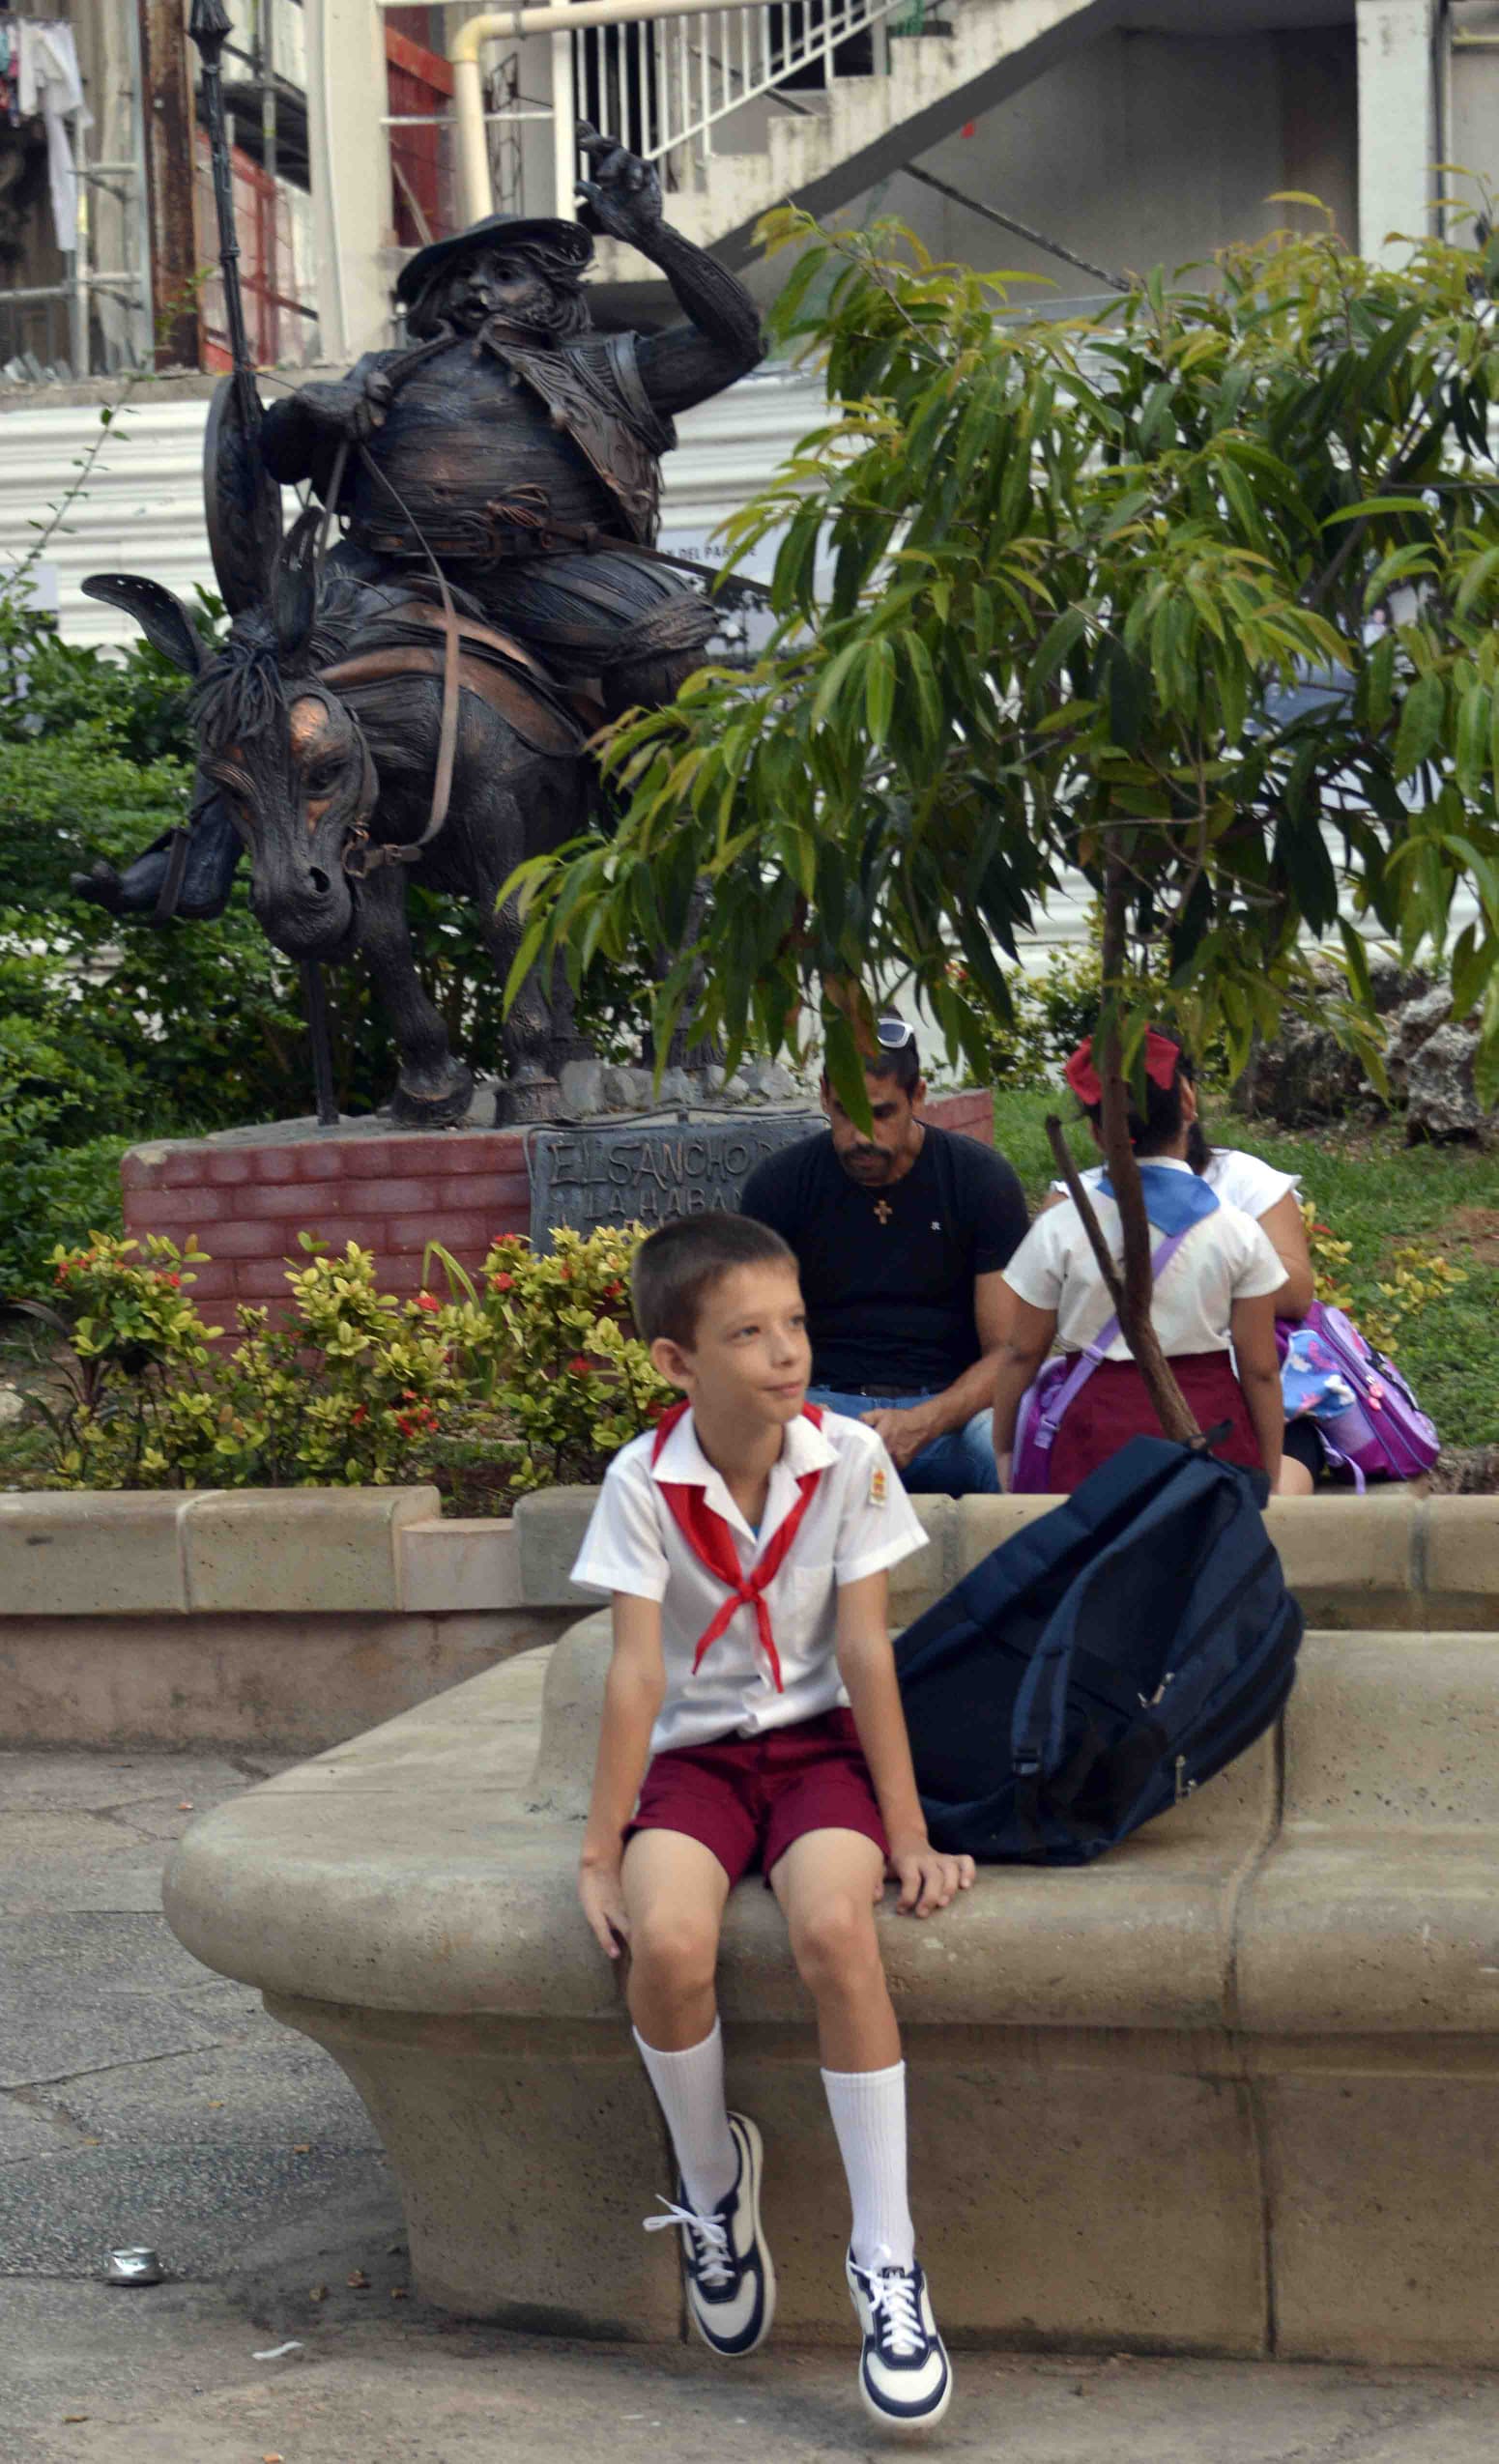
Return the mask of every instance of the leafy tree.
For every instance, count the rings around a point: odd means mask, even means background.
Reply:
[[[1426,242],[1399,272],[1360,261],[1330,231],[1233,249],[1177,289],[1155,273],[1095,320],[1011,315],[1005,278],[935,264],[898,228],[833,238],[790,210],[772,218],[771,242],[805,245],[779,305],[780,329],[825,364],[830,415],[727,530],[734,551],[778,534],[772,640],[749,673],[702,672],[670,708],[619,729],[609,758],[624,808],[618,828],[523,868],[528,958],[557,947],[578,974],[598,955],[683,948],[652,998],[658,1049],[701,965],[707,1030],[774,1051],[798,1040],[809,1005],[820,1017],[832,1081],[857,1112],[874,997],[911,985],[970,1062],[1013,1014],[1004,963],[1071,864],[1081,868],[1104,908],[1104,1139],[1125,1223],[1122,1321],[1171,1434],[1194,1427],[1149,1334],[1149,1232],[1124,1126],[1128,1071],[1138,1067],[1151,961],[1166,950],[1173,1008],[1195,1043],[1221,1033],[1239,1061],[1297,981],[1300,931],[1339,936],[1350,989],[1342,1028],[1379,1070],[1362,942],[1338,914],[1343,885],[1408,956],[1426,938],[1446,952],[1453,895],[1468,883],[1482,910],[1449,950],[1457,1011],[1483,1005],[1485,1084],[1499,1092],[1499,536],[1487,437],[1499,362],[1486,289],[1499,256]]]

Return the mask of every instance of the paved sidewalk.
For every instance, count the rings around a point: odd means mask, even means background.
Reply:
[[[163,1849],[192,1817],[281,1765],[259,1758],[0,1755],[0,2464],[531,2464],[539,2455],[638,2464],[764,2464],[766,2455],[834,2460],[889,2452],[868,2429],[853,2391],[852,2352],[767,2352],[734,2369],[700,2350],[569,2345],[457,2323],[409,2295],[400,2212],[362,2106],[324,2054],[266,2019],[254,1994],[198,1969],[165,1931],[156,1897]],[[1499,2377],[1485,2374],[991,2356],[960,2355],[954,2412],[927,2452],[1024,2464],[1492,2464],[1499,2453]],[[142,2241],[159,2248],[172,2278],[154,2289],[115,2290],[97,2280],[103,2251]],[[254,2357],[290,2339],[300,2349],[272,2362]]]

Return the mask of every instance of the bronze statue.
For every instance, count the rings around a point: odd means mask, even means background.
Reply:
[[[308,386],[270,408],[258,428],[258,468],[226,415],[210,446],[220,498],[306,479],[345,533],[320,569],[317,515],[303,516],[271,580],[253,523],[210,504],[216,562],[235,620],[226,651],[200,676],[194,704],[202,757],[187,845],[159,842],[119,874],[101,866],[76,885],[116,912],[220,913],[243,845],[251,851],[254,910],[274,944],[303,959],[366,953],[403,1046],[397,1111],[434,1124],[459,1117],[473,1084],[417,985],[403,920],[400,874],[489,901],[513,863],[584,826],[593,781],[582,748],[591,730],[632,704],[671,699],[719,622],[683,562],[656,552],[660,455],[675,443],[674,417],[753,368],[764,353],[754,302],[735,277],[665,223],[655,172],[584,123],[579,135],[592,174],[578,186],[585,224],[499,215],[418,252],[399,277],[409,345],[366,356],[341,383]],[[594,332],[583,281],[596,231],[628,242],[662,270],[684,318],[659,334]],[[544,1118],[571,1030],[539,990],[511,1017],[508,1117]],[[88,587],[131,611],[167,653],[195,666],[190,619],[156,584],[99,576]],[[507,967],[517,942],[513,917],[494,922],[495,960]]]

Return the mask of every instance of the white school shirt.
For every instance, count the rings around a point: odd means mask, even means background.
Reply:
[[[1223,1199],[1215,1211],[1194,1224],[1155,1283],[1151,1320],[1167,1358],[1230,1350],[1229,1317],[1234,1300],[1272,1294],[1287,1281],[1286,1272],[1258,1222]],[[1113,1312],[1077,1207],[1070,1200],[1041,1214],[1004,1270],[1004,1278],[1022,1301],[1057,1315],[1057,1341],[1064,1352],[1078,1352],[1093,1343]],[[1117,1262],[1122,1253],[1122,1225],[1117,1205],[1095,1187],[1091,1193],[1102,1230]],[[1109,1344],[1105,1358],[1123,1361],[1132,1358],[1121,1332]],[[1184,1159],[1150,1158],[1151,1164],[1190,1173]],[[1152,1253],[1165,1237],[1152,1225]]]
[[[1258,1220],[1285,1195],[1300,1191],[1300,1177],[1285,1173],[1247,1151],[1214,1148],[1202,1178],[1223,1202]],[[1083,1184],[1092,1193],[1108,1168],[1102,1161],[1080,1174]],[[1051,1190],[1063,1197],[1068,1194],[1065,1181],[1053,1180]]]
[[[654,1753],[761,1733],[806,1720],[847,1705],[834,1655],[837,1589],[888,1568],[926,1544],[926,1536],[879,1435],[863,1422],[826,1411],[820,1429],[805,1416],[789,1424],[769,1483],[758,1537],[703,1452],[690,1411],[672,1429],[656,1465],[651,1462],[653,1431],[632,1441],[613,1459],[571,1576],[583,1588],[660,1601],[666,1692],[650,1741]],[[725,1585],[691,1550],[660,1488],[663,1481],[701,1486],[706,1504],[727,1522],[747,1575],[799,1500],[798,1478],[814,1469],[822,1473],[789,1552],[764,1591],[785,1688],[777,1692],[751,1604],[741,1604],[693,1674],[696,1646],[728,1596]]]

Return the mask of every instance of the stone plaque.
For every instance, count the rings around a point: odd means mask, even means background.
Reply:
[[[600,1225],[643,1221],[649,1230],[673,1218],[721,1209],[735,1211],[745,1178],[764,1158],[825,1126],[822,1113],[765,1111],[672,1123],[622,1123],[533,1132],[527,1146],[531,1174],[531,1237],[538,1251],[550,1248],[552,1232],[561,1226],[587,1233]]]

